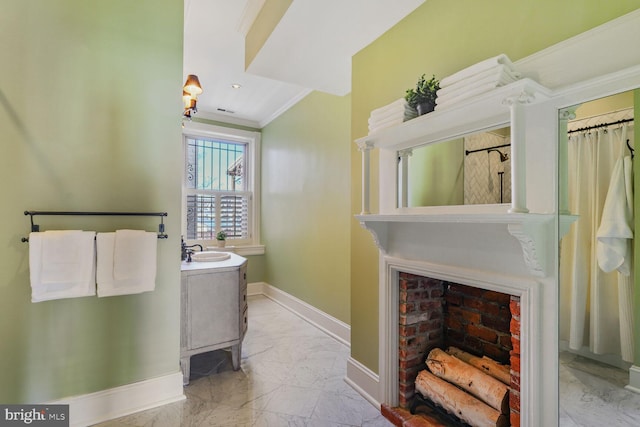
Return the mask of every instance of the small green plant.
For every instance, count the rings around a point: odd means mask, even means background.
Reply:
[[[220,241],[225,241],[227,237],[227,233],[226,232],[221,230],[216,235],[216,239]]]
[[[435,106],[436,92],[440,89],[439,82],[434,75],[429,80],[425,79],[425,74],[423,74],[418,81],[415,89],[407,89],[406,91],[405,100],[407,101],[408,105],[414,108],[421,104],[429,104]]]

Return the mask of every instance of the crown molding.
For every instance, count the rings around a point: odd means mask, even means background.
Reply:
[[[267,0],[248,0],[246,5],[243,11],[237,26],[238,31],[246,37],[247,34],[251,28],[256,18]]]

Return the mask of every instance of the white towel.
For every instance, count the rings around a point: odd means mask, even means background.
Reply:
[[[497,65],[503,64],[510,69],[515,71],[513,64],[505,54],[500,54],[500,55],[490,58],[470,66],[447,77],[443,78],[440,82],[440,87],[443,88],[469,77],[480,73]]]
[[[384,115],[375,116],[371,116],[368,120],[368,125],[376,125],[384,122],[389,120],[393,120],[398,118],[402,118],[406,120],[417,117],[417,110],[409,108],[411,109],[398,111],[388,113]]]
[[[388,104],[373,110],[372,109],[371,115],[373,116],[386,113],[390,111],[395,111],[398,109],[402,110],[407,107],[407,103],[404,98],[400,98]]]
[[[490,83],[470,89],[459,95],[454,98],[449,98],[443,101],[444,100],[437,101],[435,108],[435,110],[439,110],[444,108],[448,108],[458,104],[462,101],[470,99],[476,97],[492,90],[497,87],[495,83]]]
[[[141,293],[154,290],[155,286],[157,250],[157,235],[154,233],[136,230],[118,230],[114,233],[97,233],[97,291],[99,297]]]
[[[369,126],[369,134],[372,134],[377,132],[383,129],[389,128],[403,123],[405,120],[401,118],[400,119],[396,119],[372,126]]]
[[[454,97],[460,94],[460,93],[473,87],[495,82],[498,86],[507,84],[516,81],[520,78],[520,74],[512,71],[503,65],[498,65],[481,73],[462,80],[456,83],[441,89],[437,91],[437,101],[435,102],[441,101],[446,97]]]
[[[29,253],[30,279],[32,290],[32,302],[38,302],[58,299],[82,297],[95,295],[95,232],[75,230],[61,230],[59,231],[31,232],[29,236]]]
[[[632,220],[633,222],[632,163],[630,155],[616,161],[612,175],[603,210],[601,222],[597,232],[597,257],[600,268],[605,272],[616,270],[627,277],[630,273],[631,257],[630,247],[633,236]]]

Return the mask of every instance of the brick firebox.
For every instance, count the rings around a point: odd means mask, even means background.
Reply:
[[[454,346],[478,356],[487,355],[500,363],[511,363],[510,418],[512,427],[520,427],[520,301],[519,297],[497,292],[407,273],[399,273],[399,404],[403,409],[408,407],[415,393],[414,383],[418,372],[425,368],[424,362],[427,352],[436,347],[444,348]]]

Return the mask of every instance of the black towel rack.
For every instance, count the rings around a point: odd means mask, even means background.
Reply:
[[[160,217],[160,223],[158,226],[158,239],[165,239],[169,236],[165,233],[164,218],[168,215],[167,212],[95,212],[51,211],[24,211],[25,216],[30,216],[31,226],[31,232],[39,232],[40,228],[38,224],[34,224],[34,220],[33,217],[37,215],[52,216],[156,216]],[[28,238],[21,238],[21,242],[28,242]]]

